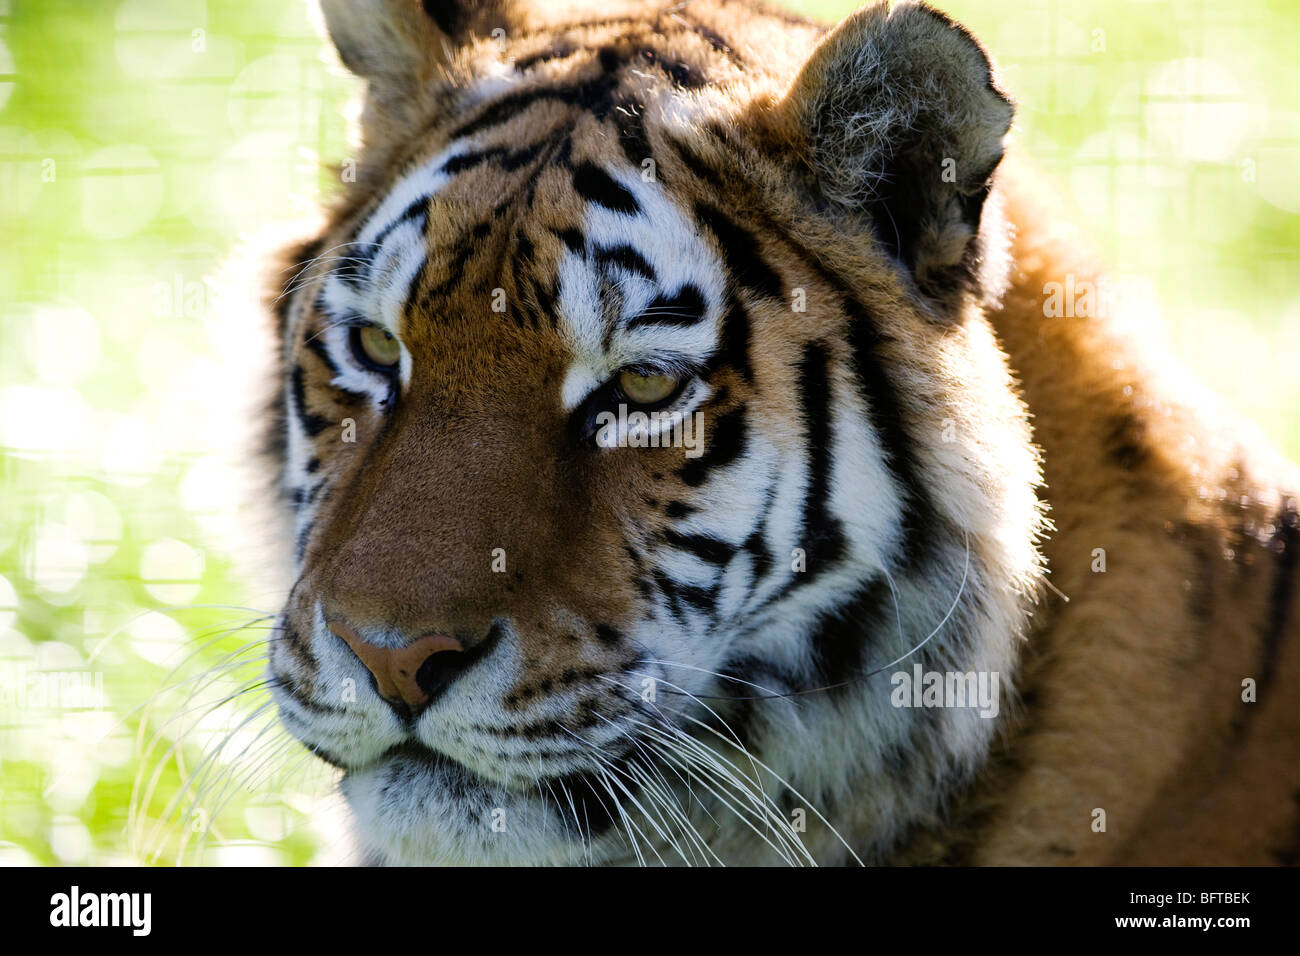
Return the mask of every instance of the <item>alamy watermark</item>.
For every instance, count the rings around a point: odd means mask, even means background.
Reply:
[[[70,711],[77,710],[104,710],[106,701],[102,671],[76,670],[50,670],[39,668],[26,661],[0,661],[0,712],[40,710]]]
[[[151,894],[147,892],[117,893],[82,893],[78,885],[72,885],[69,893],[56,893],[51,898],[50,925],[56,927],[130,927],[134,936],[148,936],[151,931]]]
[[[912,672],[898,671],[891,676],[892,691],[890,696],[891,704],[897,708],[976,708],[982,718],[995,718],[999,712],[999,672],[993,671],[950,672],[924,671],[920,663],[913,665]]]
[[[596,414],[596,444],[603,448],[623,447],[642,448],[682,447],[687,458],[696,458],[704,453],[704,427],[702,410],[686,415],[679,411],[653,411],[629,410],[627,404],[619,404],[617,413],[607,409]]]

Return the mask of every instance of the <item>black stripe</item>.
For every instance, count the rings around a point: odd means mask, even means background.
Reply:
[[[903,541],[910,565],[915,569],[935,538],[934,532],[938,519],[929,494],[921,480],[913,441],[905,429],[899,399],[877,350],[888,340],[871,321],[864,307],[851,297],[843,302],[850,321],[849,337],[854,371],[869,421],[878,436],[893,473],[901,486],[904,498],[902,515]]]
[[[299,531],[295,541],[295,553],[298,563],[302,563],[306,554],[306,549],[314,529],[314,521],[306,525]]]
[[[525,72],[538,65],[557,59],[564,59],[576,53],[580,48],[567,41],[559,41],[553,45],[538,52],[517,58],[514,62],[516,70]]]
[[[445,34],[451,37],[457,36],[467,27],[467,11],[463,0],[422,0],[422,6],[425,13],[438,27]]]
[[[862,675],[864,668],[863,656],[867,637],[883,617],[884,609],[889,603],[889,589],[883,577],[875,577],[861,585],[848,603],[820,617],[812,637],[812,645],[816,655],[819,676],[825,685],[833,685],[854,680]]]
[[[832,442],[831,415],[832,391],[829,376],[829,355],[825,347],[818,343],[807,343],[799,367],[799,394],[804,402],[805,442],[808,452],[808,478],[804,505],[803,540],[808,561],[807,569],[801,576],[800,585],[809,583],[831,564],[843,558],[846,546],[842,522],[829,511],[830,477],[832,466]]]
[[[626,157],[632,165],[640,169],[643,161],[653,156],[644,125],[644,107],[637,101],[629,97],[623,97],[614,109],[613,116],[617,127],[619,143]]]
[[[321,331],[312,332],[309,328],[302,343],[322,361],[333,376],[339,375],[339,370],[323,339]]]
[[[515,237],[515,253],[518,259],[529,265],[533,264],[535,252],[534,244],[530,237],[521,230],[516,230]]]
[[[611,45],[606,45],[599,48],[596,52],[596,59],[603,71],[607,74],[615,74],[627,63],[626,57],[615,47]]]
[[[363,242],[356,238],[369,222],[363,222],[345,245],[348,255],[343,258],[339,265],[331,270],[331,274],[354,289],[368,279],[374,259],[383,243],[395,229],[406,223],[426,219],[430,197],[424,195],[411,202],[399,216],[385,226],[372,241]],[[317,310],[332,315],[332,310],[327,307],[322,293],[317,302]]]
[[[571,227],[563,229],[552,229],[553,233],[562,240],[565,245],[571,252],[580,253],[584,250],[585,244],[583,236],[577,229]]]
[[[315,437],[333,424],[327,419],[311,412],[307,408],[305,390],[305,378],[302,366],[296,365],[291,373],[294,411],[304,432],[310,437]]]
[[[341,373],[333,359],[320,333],[308,331],[304,339],[304,345],[323,362],[333,377]],[[330,383],[330,387],[334,393],[334,399],[337,404],[347,407],[357,407],[368,403],[371,398],[368,394],[348,389]]]
[[[809,456],[802,531],[802,541],[807,562],[805,570],[794,574],[783,587],[767,597],[751,614],[783,599],[792,592],[812,582],[828,567],[845,556],[847,545],[841,520],[829,511],[829,485],[832,460],[831,449],[831,393],[829,381],[829,354],[824,346],[815,342],[806,344],[799,368],[799,394],[804,401],[805,441]],[[921,546],[907,541],[913,548],[909,557],[919,563]]]
[[[783,297],[783,287],[779,277],[762,256],[758,241],[752,233],[741,227],[714,206],[701,202],[695,205],[696,216],[715,236],[730,271],[741,286],[749,289],[760,295],[778,299]]]
[[[594,254],[595,261],[602,265],[611,265],[619,267],[629,272],[640,275],[652,282],[657,282],[657,276],[655,271],[648,261],[633,247],[625,243],[614,247],[598,248]]]
[[[725,184],[720,172],[708,164],[684,143],[675,139],[670,139],[669,143],[682,163],[693,175],[718,189],[725,189]]]
[[[727,310],[724,317],[720,347],[708,364],[711,371],[726,365],[732,366],[746,381],[752,380],[753,374],[750,352],[751,330],[749,314],[737,297],[729,292],[727,298]]]
[[[535,160],[546,147],[550,145],[550,140],[546,139],[525,147],[514,150],[503,147],[494,147],[453,157],[443,164],[440,170],[448,175],[455,175],[489,162],[507,171],[514,171]]]
[[[736,548],[724,541],[710,536],[683,534],[669,528],[663,533],[664,540],[671,546],[691,553],[706,563],[717,565],[726,565],[736,553]]]
[[[343,763],[342,758],[335,756],[316,743],[308,743],[304,742],[304,746],[315,756],[334,767],[340,770],[348,770],[349,768]]]
[[[658,589],[668,601],[670,615],[681,621],[681,609],[671,583],[663,572],[657,569],[653,569],[651,574]]]
[[[348,254],[331,269],[329,274],[337,278],[346,285],[354,289],[362,285],[368,277],[378,246],[373,243],[363,243],[353,237],[344,245],[344,251]],[[323,289],[317,300],[317,310],[329,314],[333,314],[325,304]]]
[[[669,600],[676,616],[681,617],[681,604],[683,600],[698,610],[705,611],[715,610],[715,597],[716,591],[712,588],[695,586],[674,581],[660,570],[654,570],[653,575],[657,585]]]
[[[319,662],[307,644],[303,641],[297,628],[287,624],[278,624],[279,635],[274,638],[295,660],[302,669],[310,674],[314,674],[319,671]],[[285,688],[292,694],[296,692],[291,684]]]
[[[766,516],[758,527],[746,540],[743,545],[744,549],[753,556],[753,578],[750,589],[751,594],[755,592],[762,579],[766,577],[770,570],[773,562],[773,557],[767,544],[765,534]]]
[[[708,81],[704,74],[693,66],[675,58],[667,57],[655,49],[648,47],[642,47],[635,52],[638,58],[647,64],[657,67],[663,71],[676,86],[687,89],[697,89],[706,86]]]
[[[682,605],[682,599],[686,598],[693,605],[700,607],[701,596],[709,593],[701,589],[678,584],[667,577],[665,573],[658,569],[653,569],[652,574],[655,584],[668,601],[670,614],[681,623],[685,621]]]
[[[554,289],[543,285],[538,276],[531,276],[529,282],[530,287],[537,309],[544,320],[553,327],[556,325],[557,313],[555,302],[557,293]]]
[[[453,259],[447,270],[447,278],[442,282],[428,289],[421,295],[418,306],[427,313],[436,313],[436,299],[445,295],[464,277],[465,268],[471,258],[480,249],[479,242],[491,231],[491,221],[483,221],[471,229],[468,234],[462,236],[452,248],[455,254]],[[413,275],[411,282],[412,289],[420,281],[423,271],[423,267]],[[409,306],[410,291],[405,298]]]
[[[303,689],[288,676],[279,673],[272,668],[272,678],[277,681],[277,686],[291,697],[293,701],[305,710],[311,713],[330,715],[342,715],[350,713],[347,708],[319,702],[310,697]]]
[[[751,657],[743,657],[718,670],[724,675],[717,685],[719,694],[740,698],[729,707],[727,725],[742,749],[751,752],[762,745],[756,738],[756,717],[765,717],[770,703],[762,699],[770,695],[788,693],[806,685],[806,678],[785,671],[770,660]]]
[[[318,482],[312,486],[305,499],[308,504],[314,504],[323,491],[326,492],[323,500],[329,499],[328,489],[329,483],[327,478]]]
[[[640,208],[634,196],[602,169],[589,161],[584,161],[578,165],[573,174],[574,187],[583,198],[614,211],[629,214],[639,213]]]
[[[602,720],[593,706],[601,702],[601,698],[590,697],[579,700],[572,712],[563,720],[545,718],[529,723],[520,723],[502,726],[492,725],[473,725],[473,730],[504,739],[525,739],[531,741],[572,739],[565,735],[564,727],[573,730],[584,730],[601,724],[608,725],[608,720]]]
[[[687,484],[693,487],[703,484],[713,469],[731,464],[739,455],[746,445],[747,429],[745,409],[743,405],[722,414],[708,429],[705,451],[698,457],[687,461],[678,472],[679,477]]]
[[[917,569],[938,538],[940,521],[932,500],[920,477],[920,466],[914,450],[915,446],[904,425],[899,397],[885,369],[887,361],[879,352],[890,339],[873,324],[868,311],[842,278],[822,264],[819,258],[797,241],[778,223],[769,219],[765,224],[793,249],[803,263],[811,268],[839,294],[850,325],[849,334],[853,366],[869,422],[879,438],[894,476],[901,486],[904,496],[902,520],[907,563],[913,569]]]
[[[587,108],[599,119],[604,119],[613,107],[613,94],[618,81],[614,76],[602,75],[576,86],[547,87],[524,90],[504,96],[487,106],[480,115],[456,128],[449,137],[451,141],[476,134],[507,122],[534,105],[545,102],[558,102]]]
[[[739,65],[743,60],[722,36],[710,27],[700,23],[680,18],[681,22],[692,32],[703,39],[717,52],[721,53]]]
[[[597,624],[594,629],[595,636],[600,643],[608,647],[615,646],[622,640],[622,633],[616,628],[606,624]]]
[[[386,226],[376,237],[366,256],[373,258],[379,246],[384,242],[391,232],[403,224],[427,217],[429,196],[422,196],[410,203],[400,216]]]
[[[1275,522],[1276,529],[1272,545],[1277,557],[1277,570],[1272,591],[1269,614],[1261,648],[1257,686],[1262,691],[1273,679],[1287,623],[1290,619],[1297,583],[1296,570],[1300,565],[1300,516],[1297,512],[1297,499],[1284,495],[1282,508]]]
[[[323,255],[326,241],[323,237],[300,244],[285,260],[288,267],[285,271],[293,273],[290,280],[284,283],[278,296],[271,302],[270,307],[280,336],[285,337],[288,331],[288,319],[295,297],[288,290],[296,285],[318,256]]]
[[[647,306],[645,312],[625,323],[628,330],[647,325],[690,326],[702,321],[707,311],[707,306],[702,293],[695,285],[688,283],[670,297],[661,294]]]
[[[578,773],[552,779],[559,785],[556,789],[562,794],[567,793],[572,796],[577,813],[567,805],[567,801],[557,798],[559,812],[564,818],[575,814],[581,822],[581,830],[587,831],[589,839],[596,839],[614,829],[619,818],[604,792],[604,784],[596,782],[599,778],[596,774]],[[634,779],[623,783],[634,795],[641,790],[641,784]],[[630,760],[626,757],[614,765],[623,773]]]

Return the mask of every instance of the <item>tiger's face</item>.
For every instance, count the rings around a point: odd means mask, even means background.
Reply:
[[[922,643],[918,661],[1007,672],[1037,558],[1036,465],[1021,413],[979,307],[996,281],[997,242],[980,216],[1011,111],[964,31],[923,7],[864,10],[831,33],[739,5],[692,4],[620,18],[555,17],[523,6],[336,0],[323,8],[342,61],[368,81],[358,174],[319,239],[293,252],[294,281],[276,292],[282,347],[280,474],[296,523],[296,577],[269,653],[273,690],[285,727],[337,768],[369,859],[392,863],[820,860],[870,856],[937,799],[936,767],[958,777],[976,762],[994,724],[965,714],[905,714],[890,705],[888,676],[862,676]]]

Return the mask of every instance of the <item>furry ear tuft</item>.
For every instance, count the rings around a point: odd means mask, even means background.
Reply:
[[[345,66],[354,73],[377,84],[398,88],[417,82],[446,61],[456,48],[476,36],[487,36],[496,27],[509,28],[509,18],[506,0],[320,0],[320,6],[328,32]]]
[[[513,0],[319,0],[324,26],[345,67],[366,81],[361,122],[363,149],[358,181],[374,184],[383,176],[381,171],[410,128],[426,120],[437,107],[439,91],[446,87],[446,68],[458,51],[476,40],[491,37],[498,26],[509,33],[515,27]]]
[[[990,63],[980,45],[964,28],[922,3],[905,3],[892,8],[884,3],[851,14],[824,39],[801,70],[781,107],[802,147],[818,192],[833,208],[870,217],[881,242],[905,265],[924,294],[946,300],[955,288],[970,287],[979,250],[980,217],[1014,112],[1011,102],[995,85]]]

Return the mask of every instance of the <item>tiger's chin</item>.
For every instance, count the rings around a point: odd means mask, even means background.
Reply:
[[[420,747],[395,747],[371,764],[345,772],[340,787],[351,810],[362,860],[373,865],[404,866],[453,865],[568,865],[614,862],[616,842],[603,838],[615,824],[588,780],[580,776],[536,782],[531,792],[488,780],[453,760]]]

